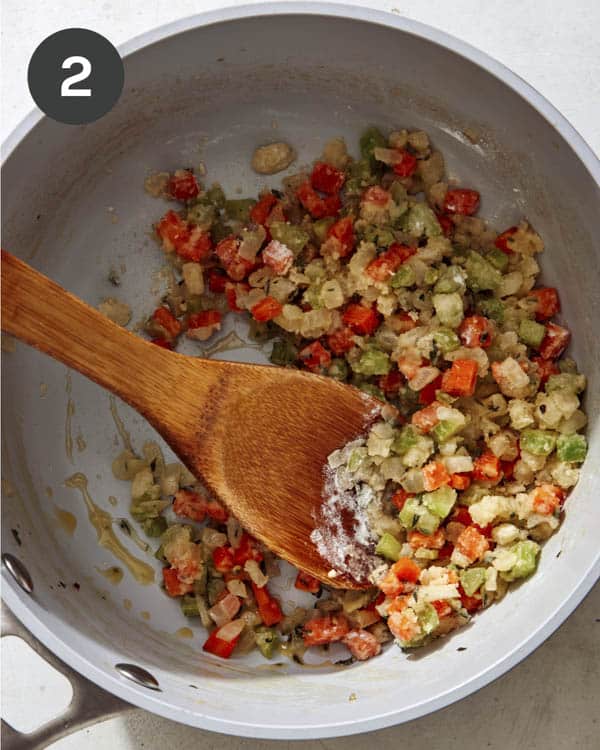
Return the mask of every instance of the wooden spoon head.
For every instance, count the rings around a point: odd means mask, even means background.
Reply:
[[[185,390],[178,388],[169,419],[163,415],[158,422],[148,415],[192,472],[199,476],[228,507],[248,531],[278,555],[329,585],[347,588],[363,588],[369,585],[365,574],[342,573],[333,578],[328,575],[333,565],[322,558],[310,537],[315,528],[323,500],[325,466],[329,454],[364,433],[380,414],[382,403],[357,389],[326,378],[295,370],[272,367],[215,362],[221,372],[202,408],[194,404],[194,360],[186,358]]]

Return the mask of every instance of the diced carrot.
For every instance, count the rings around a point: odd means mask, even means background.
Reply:
[[[205,328],[213,326],[219,326],[221,322],[221,313],[216,310],[207,310],[196,313],[192,313],[188,318],[188,328]]]
[[[437,425],[440,420],[437,415],[438,408],[444,405],[437,401],[433,401],[430,405],[414,413],[411,418],[411,423],[420,429],[422,432],[427,433]]]
[[[470,189],[453,189],[447,191],[444,201],[444,211],[447,213],[452,213],[470,216],[476,213],[479,206],[480,196],[478,192]]]
[[[535,488],[533,495],[533,507],[536,512],[545,515],[553,515],[557,509],[561,507],[564,501],[565,495],[564,491],[559,486],[548,484],[542,484]]]
[[[441,549],[445,543],[445,533],[443,529],[438,529],[435,533],[430,535],[415,531],[408,532],[407,540],[413,550],[421,548],[430,549]]]
[[[470,486],[471,482],[471,476],[467,473],[455,473],[451,475],[450,482],[450,486],[455,489],[459,491],[465,490]]]
[[[451,477],[442,461],[431,461],[423,467],[424,489],[428,492],[433,491],[450,482]]]
[[[387,623],[388,627],[394,636],[404,642],[409,642],[421,634],[421,629],[416,614],[410,609],[406,609],[401,612],[393,612],[388,618]]]
[[[511,242],[512,238],[516,233],[519,227],[513,226],[501,233],[496,239],[494,244],[497,248],[501,250],[507,254],[511,254],[514,252],[511,246]]]
[[[202,522],[206,516],[207,508],[207,499],[200,494],[187,489],[180,489],[175,493],[173,507],[173,511],[178,515],[186,517],[197,522]]]
[[[202,230],[198,227],[193,227],[186,238],[183,238],[176,243],[175,248],[176,253],[184,260],[194,262],[198,262],[206,258],[211,254],[213,247],[211,237],[209,233]]]
[[[500,461],[492,452],[488,450],[474,460],[473,478],[478,481],[489,482],[495,483],[501,480],[502,475]]]
[[[556,315],[560,310],[560,302],[556,288],[546,287],[540,287],[542,288],[532,289],[527,296],[535,300],[535,316],[537,321],[544,321]]]
[[[404,333],[416,327],[418,323],[408,312],[399,312],[389,317],[387,322],[395,333]]]
[[[168,252],[174,251],[177,245],[186,240],[189,236],[189,227],[187,222],[173,210],[169,210],[161,220],[157,224],[155,228],[157,234],[161,240],[164,249]]]
[[[359,335],[369,335],[373,333],[379,325],[380,317],[374,309],[365,307],[359,304],[351,303],[346,308],[342,316],[343,322],[353,330],[353,332]]]
[[[352,629],[342,638],[342,642],[349,650],[353,657],[360,661],[367,660],[379,654],[381,650],[381,645],[377,640],[373,634],[366,630],[362,629]]]
[[[468,317],[464,318],[458,330],[463,345],[470,348],[479,347],[486,349],[492,344],[492,327],[489,320],[483,316],[479,315],[473,315]]]
[[[445,371],[442,378],[441,390],[453,396],[472,396],[475,390],[477,378],[478,364],[473,360],[465,360],[457,359],[452,364],[451,368]]]
[[[331,364],[331,353],[325,349],[319,341],[315,341],[306,346],[299,352],[298,357],[305,367],[313,372],[321,372]]]
[[[316,578],[304,571],[298,571],[298,573],[295,582],[295,588],[311,593],[316,594],[321,590],[321,582]]]
[[[451,519],[454,522],[460,523],[466,526],[472,525],[473,523],[468,507],[460,505],[455,507],[452,514]]]
[[[343,614],[330,614],[315,618],[305,624],[303,630],[303,638],[305,646],[310,647],[310,646],[323,645],[341,640],[346,636],[350,629],[347,619]]]
[[[430,603],[435,608],[439,618],[447,616],[453,612],[452,608],[447,600],[435,600]]]
[[[311,176],[311,183],[313,188],[321,192],[331,195],[339,192],[345,181],[345,173],[330,165],[322,162],[317,162],[314,167]]]
[[[328,196],[327,198],[321,198],[311,185],[310,181],[306,181],[297,189],[296,194],[300,202],[303,206],[311,215],[315,219],[323,218],[327,216],[335,216],[341,207],[341,201],[337,195]]]
[[[233,550],[234,560],[234,565],[243,567],[248,560],[254,560],[260,563],[263,559],[263,553],[258,549],[256,541],[248,534],[244,531],[237,547]]]
[[[558,358],[562,353],[568,344],[570,339],[570,330],[552,323],[546,324],[546,333],[540,346],[539,353],[542,359],[549,360]]]
[[[250,311],[255,320],[261,322],[266,322],[275,318],[281,314],[283,307],[281,303],[273,297],[267,296],[253,306]]]
[[[394,573],[399,580],[413,583],[417,583],[421,571],[420,567],[411,559],[407,557],[402,557],[392,565],[390,570]]]
[[[264,623],[268,628],[280,622],[283,618],[283,614],[276,598],[272,597],[266,586],[259,587],[253,582],[251,582],[252,589],[257,603],[259,613]]]
[[[284,275],[289,271],[292,265],[294,258],[293,252],[284,244],[276,240],[272,240],[262,251],[262,259],[265,265],[271,267],[276,275]]]

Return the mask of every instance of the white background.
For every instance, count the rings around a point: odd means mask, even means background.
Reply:
[[[432,716],[371,735],[345,739],[293,744],[299,750],[362,750],[367,744],[382,750],[419,747],[429,750],[479,749],[559,750],[563,748],[597,749],[600,730],[596,720],[600,690],[600,590],[598,586],[568,621],[543,647],[505,677],[471,697]],[[434,25],[476,46],[495,57],[532,84],[568,118],[595,151],[600,154],[600,1],[592,0],[430,0],[409,3],[402,0],[373,0],[362,3]],[[27,64],[34,49],[45,37],[61,28],[79,26],[96,30],[117,44],[156,26],[224,4],[205,0],[3,0],[1,7],[2,35],[2,141],[33,106],[26,84]],[[128,715],[103,723],[58,742],[54,750],[125,750],[141,748],[148,750],[183,750],[288,748],[293,743],[238,740],[183,727],[137,710]],[[26,712],[37,714],[57,691],[33,668],[23,669],[23,659],[3,658],[2,689],[6,705],[16,698]]]

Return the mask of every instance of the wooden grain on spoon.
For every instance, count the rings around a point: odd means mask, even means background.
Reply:
[[[379,415],[380,402],[353,388],[327,378],[292,369],[217,361],[184,356],[153,345],[119,326],[18,259],[2,251],[2,330],[20,339],[72,367],[113,392],[140,412],[158,431],[187,467],[215,493],[248,531],[278,555],[330,585],[359,589],[368,582],[343,575],[329,579],[330,564],[320,556],[310,539],[315,515],[322,501],[323,469],[328,455],[365,431]]]

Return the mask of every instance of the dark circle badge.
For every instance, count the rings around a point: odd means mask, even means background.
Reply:
[[[125,81],[123,63],[117,49],[102,35],[88,29],[71,28],[59,31],[46,38],[36,49],[30,61],[28,71],[28,83],[31,94],[38,107],[47,115],[53,119],[66,124],[83,124],[93,122],[111,110],[119,98]]]

